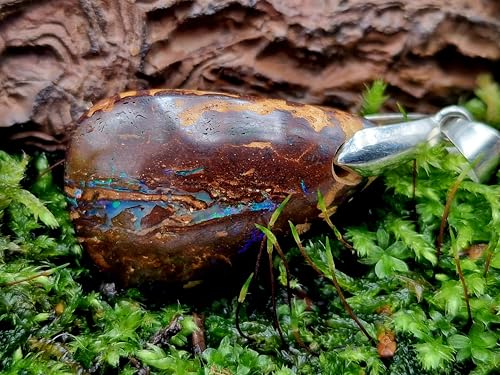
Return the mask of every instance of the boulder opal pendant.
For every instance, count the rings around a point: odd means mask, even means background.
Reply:
[[[333,162],[339,148],[357,131],[371,125],[364,119],[338,110],[277,100],[198,91],[150,90],[124,93],[97,103],[79,120],[68,150],[65,175],[65,190],[72,204],[71,213],[80,241],[98,266],[127,285],[135,285],[147,282],[185,283],[205,279],[229,265],[238,254],[256,250],[264,235],[254,225],[266,225],[276,207],[290,194],[290,199],[274,228],[275,232],[286,232],[288,219],[297,224],[310,222],[318,218],[317,191],[321,191],[328,207],[332,209],[348,197],[362,180],[358,174],[342,170],[341,179],[333,174]]]

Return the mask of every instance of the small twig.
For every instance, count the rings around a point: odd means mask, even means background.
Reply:
[[[240,323],[240,312],[244,301],[240,301],[238,298],[237,302],[235,314],[235,325],[238,332],[242,337],[250,341],[254,341],[255,340],[251,337],[247,335],[242,331]],[[254,274],[256,277],[259,271],[261,259],[264,248],[264,244],[266,243],[266,237],[263,237],[263,238],[260,243],[259,251],[257,257],[254,270]]]
[[[413,160],[412,177],[412,210],[411,212],[412,216],[412,220],[415,224],[417,227],[417,232],[418,230],[418,218],[416,206],[416,195],[417,175],[417,163],[416,159]]]
[[[299,333],[298,326],[295,326],[294,319],[294,311],[292,306],[291,283],[291,275],[289,265],[284,253],[271,229],[275,221],[271,220],[267,228],[263,227],[259,228],[265,233],[267,240],[269,258],[270,256],[270,263],[272,259],[272,250],[275,249],[284,265],[285,269],[286,278],[286,282],[287,300],[290,313],[291,321],[291,327],[292,333],[298,345],[308,351],[310,351],[308,347],[304,343]],[[276,316],[276,307],[274,304],[274,312]]]
[[[138,359],[133,357],[128,357],[130,365],[134,367],[137,371],[136,370],[135,374],[140,375],[148,375],[150,374],[150,370],[148,366],[142,365],[142,364]]]
[[[294,239],[301,253],[307,262],[320,276],[333,282],[334,286],[345,309],[348,314],[355,322],[366,337],[376,346],[377,344],[374,338],[369,334],[360,321],[350,306],[345,297],[339,284],[335,274],[335,270],[332,266],[332,278],[328,277],[313,261],[307,253],[291,221],[288,222],[291,228]]]
[[[51,170],[60,165],[64,163],[65,159],[61,159],[55,163],[42,171],[38,174],[38,178],[40,178],[51,171]]]
[[[291,290],[290,281],[291,275],[288,262],[285,257],[284,253],[281,248],[277,241],[274,245],[276,250],[280,257],[283,262],[286,271],[287,293],[287,299],[290,312],[291,319],[294,319],[293,314],[294,314],[292,304]],[[294,327],[292,323],[292,333],[298,345],[309,352],[311,350],[305,344],[301,337],[299,332],[298,327]]]
[[[175,315],[171,320],[168,326],[158,331],[150,340],[151,343],[155,345],[166,346],[169,344],[170,339],[182,330],[182,327],[180,322],[184,319],[182,315]]]
[[[268,252],[269,271],[271,287],[272,300],[273,312],[273,317],[274,323],[280,337],[283,346],[286,344],[285,340],[282,332],[277,313],[276,296],[273,267],[272,257],[272,253]]]
[[[488,275],[492,258],[493,258],[493,251],[491,251],[489,252],[488,253],[485,261],[484,274],[485,279]]]
[[[332,276],[331,280],[333,283],[341,301],[345,309],[348,314],[355,322],[359,328],[367,338],[370,340],[375,347],[377,344],[376,340],[370,335],[363,325],[350,306],[345,297],[340,286],[336,277],[335,270],[332,270]]]
[[[41,272],[22,279],[15,280],[10,282],[0,283],[0,287],[7,287],[15,285],[21,283],[33,280],[40,277],[49,276],[54,273],[58,269],[66,267],[69,263],[67,263],[60,266],[44,271]]]
[[[0,286],[4,287],[5,286],[12,286],[21,283],[33,280],[34,279],[45,276],[49,276],[54,272],[51,270],[47,270],[49,271],[44,271],[40,273],[21,279],[16,280],[9,282],[0,284]]]
[[[241,300],[237,299],[237,302],[235,314],[235,325],[238,333],[244,338],[250,341],[254,341],[254,339],[250,336],[249,336],[242,331],[240,323],[240,312],[244,301],[239,301]],[[259,251],[257,257],[254,270],[254,275],[257,276],[258,272],[259,272],[262,255],[264,249],[264,245],[266,242],[266,237],[263,237],[263,238],[260,243]]]
[[[276,250],[282,261],[284,265],[286,274],[287,300],[290,311],[291,313],[292,311],[291,296],[291,290],[290,281],[291,277],[290,272],[288,261],[287,261],[283,251],[282,250],[279,244],[276,242],[274,245]]]
[[[256,261],[254,272],[255,277],[257,277],[260,266],[260,264],[265,243],[266,243],[266,239],[264,236],[260,244],[259,250]]]
[[[276,295],[273,267],[273,249],[279,246],[276,237],[272,232],[271,229],[277,218],[279,213],[283,208],[288,198],[278,207],[271,218],[267,227],[257,224],[254,225],[264,233],[266,240],[269,268],[270,281],[271,285],[272,299],[273,315],[274,323],[281,339],[283,347],[286,343],[280,326],[277,312]],[[289,300],[290,302],[289,306],[291,306],[291,297]],[[284,257],[282,250],[281,253]]]
[[[238,334],[247,340],[250,341],[254,341],[254,339],[243,332],[240,325],[240,312],[242,304],[241,302],[237,301],[236,309],[235,314],[235,324]]]
[[[352,251],[354,251],[354,247],[346,240],[338,229],[333,223],[329,217],[324,213],[325,218],[324,219],[327,223],[334,233],[337,239],[343,246]]]
[[[240,314],[240,310],[244,303],[250,287],[251,283],[253,279],[254,273],[251,273],[241,288],[240,291],[239,295],[237,299],[236,311],[235,314],[236,315],[235,320],[236,328],[240,335],[248,340],[254,341],[255,340],[251,337],[243,333],[241,329],[239,320]]]
[[[494,246],[490,245],[494,242],[492,241],[490,244],[489,248],[488,246],[487,254],[485,262],[484,277],[486,278],[489,272],[490,266],[494,253]],[[499,239],[497,237],[497,246],[498,244]]]
[[[293,333],[294,338],[299,346],[308,352],[308,353],[313,354],[313,353],[309,347],[305,344],[300,335],[299,329],[298,326],[293,323],[291,323],[292,335]],[[292,320],[295,319],[292,315],[291,318]]]
[[[306,252],[306,251],[300,240],[298,242],[296,239],[296,243],[299,249],[299,250],[306,261],[313,269],[318,275],[325,279],[329,279],[317,266]],[[290,220],[289,223],[291,224]]]
[[[452,243],[454,256],[454,260],[458,275],[462,285],[464,294],[464,300],[466,305],[468,317],[467,326],[469,327],[472,325],[473,321],[472,313],[468,294],[468,290],[461,266],[459,257],[459,253],[457,249],[452,230],[450,228],[450,234],[452,239]]]
[[[468,317],[468,326],[472,325],[473,320],[468,293],[468,289],[464,278],[459,259],[458,255],[454,257],[458,275],[462,284],[463,289],[464,293],[464,297],[467,309]]]
[[[28,339],[29,346],[32,351],[36,351],[45,356],[55,358],[58,362],[63,363],[67,365],[73,369],[73,373],[80,374],[87,374],[81,364],[74,359],[72,354],[68,348],[64,344],[60,342],[56,342],[56,339],[61,335],[59,335],[51,339],[37,338],[32,337]]]
[[[331,228],[335,235],[338,241],[345,247],[351,251],[354,251],[354,247],[346,241],[342,234],[341,233],[333,223],[330,218],[327,208],[320,190],[319,189],[317,193],[318,195],[318,203],[317,207],[321,212],[325,221],[330,228]]]
[[[245,299],[241,300],[238,297],[237,301],[235,313],[235,324],[237,332],[244,338],[249,341],[256,341],[252,337],[244,333],[241,328],[240,321],[240,314],[241,308],[243,305]],[[260,243],[259,251],[257,257],[256,261],[253,275],[257,275],[259,271],[261,259],[264,248],[264,244],[266,243],[266,237],[264,236]]]
[[[192,343],[194,354],[201,355],[206,348],[205,336],[204,325],[204,318],[203,316],[193,312],[192,314],[193,320],[196,325],[198,329],[192,333]]]
[[[441,250],[444,237],[444,232],[446,228],[447,221],[451,208],[451,206],[458,190],[458,189],[472,167],[476,164],[474,162],[460,174],[455,182],[450,189],[448,193],[443,215],[441,220],[439,234],[436,243],[436,256],[437,258],[436,267],[438,267],[440,259],[441,254]]]

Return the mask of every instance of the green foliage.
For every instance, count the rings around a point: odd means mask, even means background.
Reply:
[[[495,354],[495,347],[497,347],[499,337],[492,332],[485,330],[485,327],[481,325],[475,324],[471,328],[467,335],[456,334],[449,337],[448,342],[457,352],[457,361],[463,361],[471,358],[475,364],[486,364],[495,362],[495,356],[498,356],[498,350]]]
[[[172,351],[172,354],[167,354],[164,350],[157,346],[148,343],[147,349],[138,350],[136,354],[138,359],[142,361],[145,364],[159,370],[164,370],[170,373],[195,374],[199,373],[199,364],[191,359],[190,355],[187,351],[181,350]]]
[[[318,195],[318,208],[328,225],[327,231],[316,237],[306,237],[291,223],[291,235],[299,246],[286,249],[286,260],[292,275],[290,284],[293,291],[290,310],[285,291],[287,275],[281,255],[278,241],[283,242],[273,228],[286,202],[274,214],[267,226],[256,226],[266,235],[268,252],[275,257],[273,265],[279,278],[276,314],[286,342],[285,347],[271,321],[269,289],[266,278],[259,274],[247,277],[238,297],[213,301],[212,306],[196,307],[205,317],[206,350],[195,355],[191,346],[191,337],[198,329],[191,314],[194,307],[180,304],[152,305],[135,289],[122,291],[112,296],[101,294],[86,267],[67,212],[66,200],[48,170],[49,164],[44,154],[30,160],[27,156],[14,157],[0,151],[0,346],[0,367],[5,374],[139,373],[164,374],[381,374],[491,374],[500,368],[499,326],[500,322],[500,174],[488,185],[465,180],[461,183],[451,205],[439,261],[436,254],[436,241],[449,191],[468,164],[458,155],[448,153],[444,147],[421,147],[416,162],[416,185],[413,184],[413,162],[386,173],[365,192],[358,194],[353,204],[365,194],[379,193],[379,198],[369,200],[371,209],[352,215],[340,212],[331,218],[322,196]],[[480,120],[497,123],[500,101],[498,85],[488,78],[481,78],[476,98],[466,104]],[[370,336],[379,338],[385,331],[394,335],[395,352],[382,360],[380,350],[363,333],[347,311],[346,301]],[[375,113],[386,99],[384,82],[376,81],[364,96],[363,113]],[[241,330],[254,341],[239,336],[235,326],[235,309],[237,302],[246,302],[240,313]],[[342,290],[347,301],[340,300],[338,290]],[[468,306],[473,319],[468,321]]]
[[[44,224],[50,228],[55,228],[59,225],[52,213],[44,206],[42,202],[31,193],[20,186],[20,182],[24,177],[25,170],[29,160],[27,156],[23,155],[20,159],[15,158],[0,150],[0,210],[4,210],[5,208],[9,208],[11,212],[14,212],[16,204],[18,206],[16,211],[21,209],[18,205],[23,205],[26,211],[34,217],[35,221],[39,219]]]
[[[269,356],[260,354],[256,351],[242,346],[232,341],[228,337],[224,337],[217,348],[209,348],[203,352],[203,358],[206,362],[206,366],[211,373],[225,373],[246,375],[255,374],[269,374],[278,369]]]
[[[373,82],[371,86],[365,86],[365,90],[362,95],[361,115],[368,115],[378,113],[385,102],[389,97],[385,95],[387,85],[382,79],[378,79]]]
[[[394,276],[395,274],[408,272],[409,268],[404,259],[409,258],[411,254],[408,247],[402,241],[395,241],[390,244],[390,235],[385,229],[379,228],[376,233],[367,232],[356,228],[351,228],[348,234],[354,245],[355,249],[359,249],[358,254],[362,257],[360,261],[365,264],[374,265],[374,270],[377,277],[381,278]]]
[[[245,300],[246,296],[248,292],[249,287],[253,278],[254,273],[251,273],[245,282],[240,291],[239,297],[238,298],[238,302],[243,303]]]
[[[497,128],[500,128],[500,85],[493,80],[492,76],[488,74],[484,74],[479,76],[477,81],[478,87],[474,92],[476,96],[465,103],[465,107],[472,113],[477,120],[488,123]]]
[[[446,369],[447,367],[453,359],[453,349],[449,346],[442,343],[442,337],[435,339],[431,337],[427,337],[425,341],[416,345],[416,350],[420,360],[424,369],[429,370],[437,371],[441,369]]]

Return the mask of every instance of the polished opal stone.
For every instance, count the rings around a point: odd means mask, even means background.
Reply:
[[[242,252],[254,251],[264,236],[254,224],[266,225],[275,208],[290,194],[291,198],[273,230],[284,234],[290,220],[297,224],[310,222],[318,217],[317,192],[321,191],[328,207],[334,207],[347,197],[362,179],[353,173],[344,172],[342,183],[332,175],[332,162],[339,147],[357,130],[366,126],[361,118],[337,110],[276,100],[194,91],[150,90],[124,93],[97,103],[78,123],[68,150],[65,176],[66,192],[72,204],[72,218],[82,244],[99,267],[128,285],[154,281],[181,283],[203,280],[231,265],[232,260]]]

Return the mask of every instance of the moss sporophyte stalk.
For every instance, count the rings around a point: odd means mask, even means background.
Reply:
[[[498,172],[488,184],[478,184],[460,175],[468,166],[462,158],[440,147],[422,147],[415,160],[385,173],[350,202],[340,207],[328,224],[316,223],[306,234],[291,220],[292,236],[283,238],[273,224],[280,220],[281,207],[273,207],[274,215],[253,232],[259,238],[265,237],[260,266],[256,271],[253,263],[241,276],[242,293],[221,293],[209,302],[197,303],[190,300],[180,303],[155,300],[145,288],[116,289],[104,284],[78,245],[68,214],[68,204],[58,183],[47,170],[49,163],[45,155],[10,155],[0,151],[0,365],[4,374],[143,373],[168,374],[492,374],[500,368],[499,326],[500,322],[500,189]],[[475,95],[467,104],[478,119],[496,124],[495,108],[500,108],[499,86],[488,78],[481,78]],[[363,96],[378,103],[365,103],[363,108],[376,111],[385,95],[379,84]],[[109,200],[105,209],[118,210],[128,202]],[[270,269],[275,276],[274,298],[271,297]],[[440,252],[438,257],[436,243],[441,231]],[[202,173],[192,168],[185,168],[186,173]],[[199,334],[204,336],[204,348],[200,346]]]

